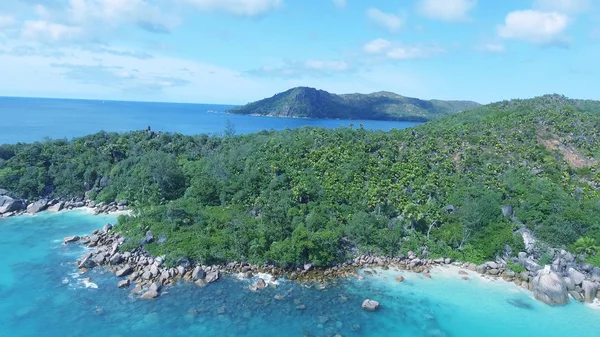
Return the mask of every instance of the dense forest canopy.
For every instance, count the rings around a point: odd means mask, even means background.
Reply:
[[[430,257],[447,256],[475,263],[523,250],[523,240],[515,230],[528,227],[542,242],[555,247],[568,247],[584,236],[597,243],[600,238],[600,174],[597,167],[600,154],[600,102],[572,100],[553,95],[527,100],[504,101],[447,117],[409,129],[386,132],[366,130],[357,125],[337,129],[305,128],[277,132],[265,131],[249,135],[199,136],[138,131],[121,134],[103,132],[69,141],[61,140],[0,146],[0,186],[23,198],[87,196],[98,201],[128,200],[135,208],[135,216],[121,217],[117,228],[129,239],[127,246],[136,247],[149,229],[162,239],[144,246],[151,253],[164,254],[173,259],[184,257],[203,263],[221,263],[229,261],[274,262],[283,266],[293,266],[308,262],[325,265],[344,260],[360,252],[393,255],[411,250]],[[511,206],[513,215],[503,213],[503,207]]]

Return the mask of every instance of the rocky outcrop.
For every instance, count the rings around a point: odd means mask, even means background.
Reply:
[[[362,303],[362,307],[364,310],[373,311],[377,310],[380,306],[380,304],[379,302],[374,300],[367,299]]]
[[[544,270],[540,270],[532,282],[532,286],[535,298],[550,305],[562,305],[567,303],[569,299],[566,285],[564,279],[559,275],[551,270],[547,266]]]
[[[584,295],[584,301],[588,303],[592,303],[596,297],[597,295],[598,290],[598,286],[596,283],[586,280],[585,279],[582,283],[582,287]]]
[[[31,203],[27,206],[27,212],[30,214],[35,214],[39,212],[43,211],[47,208],[48,202],[47,200],[43,199],[42,199],[35,202]]]
[[[80,239],[80,237],[76,235],[75,236],[71,236],[63,238],[63,243],[66,244],[79,241]]]
[[[214,270],[216,271],[212,271],[206,274],[206,279],[205,279],[207,283],[211,283],[216,281],[218,280],[220,275],[218,270]]]
[[[25,204],[22,200],[13,198],[7,195],[0,195],[0,215],[13,212],[17,212],[22,210],[25,209]]]
[[[159,297],[160,293],[159,293],[161,286],[157,283],[156,282],[151,284],[147,291],[143,293],[140,297],[142,299],[154,299],[158,297]]]
[[[49,206],[48,205],[47,211],[52,212],[58,212],[62,210],[65,204],[65,202],[63,201],[57,201]]]
[[[574,285],[581,285],[582,283],[585,279],[585,275],[577,270],[571,267],[567,272],[569,277],[572,281]]]

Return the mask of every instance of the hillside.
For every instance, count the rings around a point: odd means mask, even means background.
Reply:
[[[434,100],[430,101],[407,97],[388,92],[380,92],[369,94],[350,94],[338,95],[308,87],[297,87],[268,98],[229,110],[230,113],[282,117],[333,119],[393,120],[398,121],[426,121],[479,106],[478,103],[467,101],[448,101]]]
[[[283,266],[293,266],[308,262],[323,265],[345,260],[359,252],[392,255],[414,251],[423,256],[435,257],[444,256],[477,263],[498,257],[510,259],[526,248],[518,231],[529,230],[540,242],[527,250],[543,259],[547,247],[569,248],[582,237],[590,237],[585,242],[598,244],[600,240],[600,170],[600,102],[572,100],[561,96],[551,95],[533,99],[499,102],[443,118],[409,129],[386,132],[344,128],[336,129],[306,128],[228,137],[151,134],[141,131],[122,134],[101,133],[69,141],[59,140],[42,143],[0,146],[0,187],[29,199],[49,192],[51,197],[85,195],[98,201],[129,200],[137,210],[138,216],[121,218],[117,227],[128,239],[128,248],[135,248],[148,230],[165,238],[164,243],[152,242],[144,247],[153,254],[165,254],[171,259],[185,257],[208,264],[243,260],[256,263],[271,261]],[[591,247],[581,258],[600,266],[600,259]]]

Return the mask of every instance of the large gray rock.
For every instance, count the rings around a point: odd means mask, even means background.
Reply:
[[[121,269],[116,272],[116,276],[119,277],[126,276],[132,273],[134,270],[130,265],[126,265]]]
[[[513,215],[513,210],[512,206],[508,205],[503,205],[501,209],[504,217],[509,217]]]
[[[531,259],[530,260],[529,258],[524,261],[523,262],[523,267],[525,267],[528,271],[535,272],[543,268],[542,266],[541,266]]]
[[[373,311],[377,310],[380,306],[380,304],[379,302],[374,300],[367,299],[362,303],[362,307],[364,310]]]
[[[544,270],[540,270],[532,282],[534,297],[539,300],[550,305],[561,305],[566,304],[569,300],[567,288],[564,279],[555,272],[551,271],[547,266]]]
[[[78,267],[81,268],[85,268],[89,269],[92,268],[96,266],[96,264],[93,259],[93,255],[91,254],[92,253],[85,255],[80,262]]]
[[[520,233],[524,241],[525,246],[526,250],[528,253],[532,253],[535,249],[535,245],[537,241],[530,230],[526,228],[520,228],[518,232]]]
[[[490,269],[498,269],[499,267],[499,265],[495,262],[488,262],[487,265]]]
[[[5,195],[0,195],[0,214],[19,211],[24,209],[25,205],[23,201],[19,199],[15,199],[9,196]]]
[[[39,212],[43,211],[47,208],[48,202],[47,200],[43,199],[32,203],[27,206],[27,212],[30,214],[35,214]]]
[[[80,237],[76,235],[75,236],[71,236],[63,238],[63,243],[65,244],[78,241],[80,240]]]
[[[51,212],[58,212],[62,210],[64,206],[64,201],[60,201],[48,207],[47,210]]]
[[[5,189],[0,188],[0,196],[7,195],[9,192]]]
[[[565,284],[567,288],[568,291],[572,291],[574,290],[576,285],[570,277],[564,277]]]
[[[568,272],[567,272],[569,277],[573,282],[576,285],[581,285],[585,278],[585,275],[573,268],[569,268]]]
[[[140,243],[142,245],[149,244],[153,242],[154,240],[154,235],[152,231],[147,231],[147,232],[144,238],[143,237]]]
[[[591,270],[590,275],[591,281],[600,282],[600,268],[596,267],[595,267]]]
[[[208,273],[207,273],[206,277],[206,281],[207,283],[211,283],[217,281],[219,278],[219,272],[217,271],[212,271]]]
[[[585,279],[582,283],[582,290],[583,288],[585,302],[590,303],[592,303],[596,297],[598,290],[598,286],[596,283],[586,280]]]
[[[200,266],[196,266],[194,270],[193,269],[192,277],[194,280],[198,280],[203,279],[206,277],[206,273]]]

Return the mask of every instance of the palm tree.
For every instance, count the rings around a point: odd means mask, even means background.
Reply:
[[[580,237],[575,243],[573,247],[576,253],[580,254],[589,255],[594,255],[599,249],[599,248],[595,239],[588,237]]]

